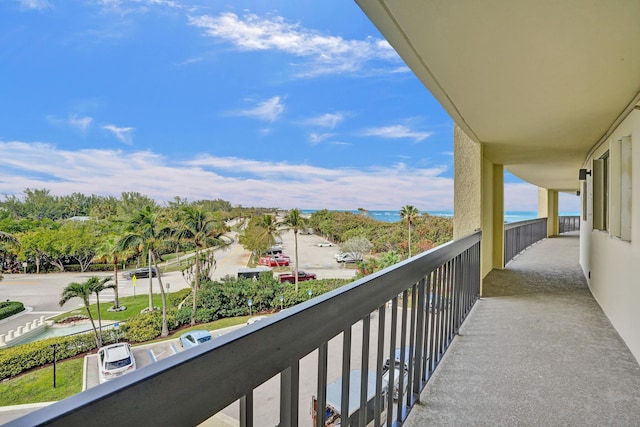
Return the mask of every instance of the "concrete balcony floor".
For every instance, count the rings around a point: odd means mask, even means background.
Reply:
[[[504,269],[491,272],[484,281],[482,295],[421,395],[421,401],[411,412],[404,426],[640,426],[640,367],[592,296],[578,262],[579,238],[574,234],[541,241],[521,254]]]

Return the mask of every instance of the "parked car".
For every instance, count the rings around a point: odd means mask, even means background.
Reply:
[[[361,257],[355,257],[353,254],[349,253],[340,253],[335,257],[337,262],[340,263],[352,263],[359,262],[363,260]]]
[[[254,268],[242,268],[238,270],[237,277],[240,278],[248,278],[257,280],[260,274],[268,273],[268,274],[272,275],[272,270],[267,267],[256,267]]]
[[[288,257],[278,256],[272,255],[274,256],[267,256],[259,258],[259,264],[272,267],[279,266],[287,266],[290,264],[290,260]]]
[[[181,335],[179,339],[181,346],[186,349],[193,347],[208,341],[212,339],[211,333],[206,330],[192,330]]]
[[[326,241],[322,242],[320,242],[316,244],[316,246],[321,247],[332,247],[333,245],[333,243]]]
[[[295,283],[295,275],[294,271],[289,273],[280,273],[279,278],[280,282],[285,283],[283,282]],[[298,281],[312,280],[316,279],[316,274],[302,271],[298,271]]]
[[[394,374],[394,386],[392,389],[392,395],[394,400],[397,400],[399,395],[400,374],[404,376],[403,384],[404,388],[404,393],[406,394],[408,386],[408,365],[410,362],[410,355],[408,346],[405,350],[404,366],[401,363],[401,349],[397,348],[395,351],[393,364]],[[383,373],[382,382],[383,380],[383,387],[389,385],[390,372],[392,363],[391,359],[387,359],[382,369]]]
[[[134,270],[123,273],[123,277],[128,280],[132,279],[133,276],[136,276],[137,279],[146,278],[150,277],[149,276],[149,267],[142,267]],[[152,273],[152,277],[157,277],[157,270],[152,265],[151,269]]]
[[[136,363],[129,343],[117,343],[106,346],[100,348],[98,352],[98,369],[99,381],[101,384],[105,382],[134,371],[136,368]]]

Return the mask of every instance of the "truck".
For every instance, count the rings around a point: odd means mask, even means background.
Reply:
[[[281,273],[278,277],[280,282],[282,283],[286,282],[293,283],[295,282],[295,272],[288,272],[286,273]],[[298,271],[298,281],[314,280],[317,278],[316,274],[302,271]]]
[[[330,427],[343,425],[342,420],[341,406],[342,378],[339,378],[333,382],[327,385],[326,394],[325,421],[324,426]],[[350,376],[348,406],[348,411],[349,425],[356,426],[360,425],[360,397],[362,373],[359,369],[350,370]],[[375,423],[376,409],[375,405],[376,391],[376,374],[369,371],[367,385],[367,398],[365,420],[365,426],[373,426]],[[387,413],[387,386],[383,382],[379,405],[380,416],[381,424],[385,422]],[[313,421],[313,425],[317,425],[318,407],[317,396],[312,396],[311,414]]]
[[[248,278],[257,279],[260,274],[269,272],[271,274],[272,270],[270,268],[264,267],[257,267],[255,268],[242,268],[238,270],[237,277],[240,278]]]

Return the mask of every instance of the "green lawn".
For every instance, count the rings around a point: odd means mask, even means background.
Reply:
[[[139,314],[142,309],[146,308],[149,304],[148,293],[145,293],[141,286],[137,286],[141,292],[135,296],[119,298],[120,305],[126,306],[127,310],[116,312],[112,312],[106,311],[114,304],[111,298],[102,300],[100,306],[101,316],[102,320],[120,321],[124,321],[135,315]],[[68,317],[79,315],[83,316],[87,316],[86,308],[78,308],[52,318],[55,322]],[[161,294],[153,294],[153,300],[154,306],[158,307],[162,306]],[[90,306],[92,315],[97,323],[97,306],[94,304]]]
[[[53,369],[52,365],[31,371],[12,379],[0,382],[0,406],[14,405],[40,402],[57,401],[78,393],[82,390],[83,358],[77,358],[56,363],[56,388],[53,388]]]

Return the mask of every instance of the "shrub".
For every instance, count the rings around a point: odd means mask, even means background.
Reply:
[[[56,359],[60,360],[71,357],[86,352],[95,348],[95,339],[93,333],[51,338],[0,350],[0,380],[15,376],[27,370],[53,362],[53,345],[57,344],[56,355]]]
[[[0,320],[11,316],[24,310],[24,306],[23,303],[14,301],[9,301],[5,302],[0,302]]]
[[[181,302],[185,300],[191,293],[191,289],[189,288],[186,288],[170,293],[168,293],[168,306],[177,308]]]
[[[159,336],[162,330],[162,315],[160,311],[154,309],[154,311],[143,313],[132,317],[121,327],[127,339],[134,342],[142,342],[151,340]]]

